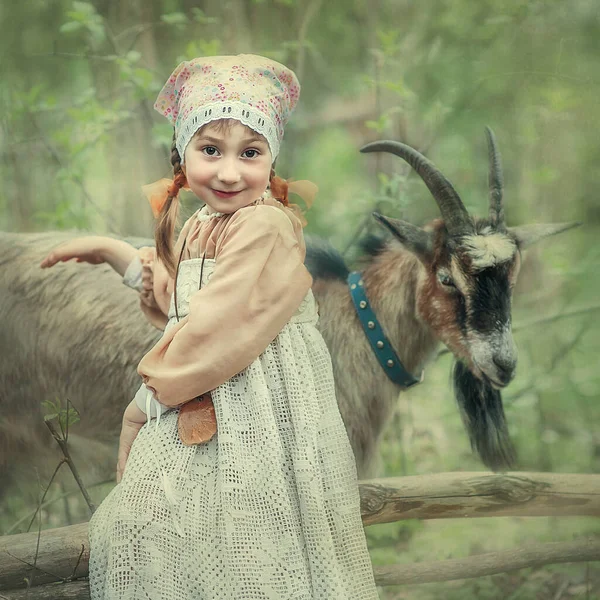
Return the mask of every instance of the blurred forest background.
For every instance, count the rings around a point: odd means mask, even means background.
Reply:
[[[475,0],[92,0],[22,0],[1,5],[0,151],[1,155],[0,230],[19,232],[73,229],[126,236],[152,237],[152,215],[139,187],[170,174],[169,151],[173,130],[152,108],[157,92],[178,62],[202,55],[252,52],[269,56],[295,69],[302,85],[301,102],[287,130],[277,170],[282,177],[316,181],[321,191],[308,215],[308,233],[328,237],[352,264],[358,254],[357,238],[374,228],[372,209],[419,224],[438,216],[437,207],[421,180],[397,157],[358,154],[359,146],[383,137],[403,141],[426,153],[454,184],[470,212],[487,215],[487,160],[484,125],[494,128],[503,155],[506,185],[505,202],[508,225],[579,220],[584,226],[541,243],[527,252],[514,301],[515,336],[519,351],[518,376],[504,394],[509,427],[518,449],[518,470],[587,473],[600,472],[600,406],[599,333],[600,203],[598,197],[600,62],[600,9],[597,0]],[[401,396],[383,441],[381,477],[484,469],[471,452],[454,402],[449,379],[451,358],[444,354],[427,369],[424,383]],[[366,528],[373,564],[410,563],[505,549],[538,541],[569,540],[600,528],[593,518],[504,518],[396,523]],[[600,598],[600,570],[597,563],[552,566],[452,583],[389,587],[380,592],[384,599],[519,599]],[[61,504],[44,512],[44,526],[62,524]],[[12,520],[35,510],[9,498]],[[112,485],[92,488],[98,503]],[[14,522],[0,520],[0,533],[6,533]],[[185,197],[187,207],[194,208],[195,198]]]

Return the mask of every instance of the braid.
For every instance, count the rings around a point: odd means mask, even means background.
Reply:
[[[167,199],[159,215],[155,230],[155,236],[157,256],[165,265],[171,277],[174,277],[176,268],[173,252],[173,238],[177,220],[179,204],[177,200],[178,192],[186,183],[186,179],[181,164],[181,158],[176,146],[176,138],[174,132],[171,150],[171,163],[173,167],[174,180],[173,184],[169,190]]]
[[[173,172],[175,176],[179,174],[182,170],[181,163],[181,158],[178,150],[176,144],[176,137],[174,132],[172,141],[171,152],[171,163],[173,167]]]
[[[276,175],[274,168],[272,166],[269,179],[270,185],[271,193],[274,198],[279,201],[285,206],[289,206],[288,197],[288,189],[289,185],[287,181],[283,179]]]

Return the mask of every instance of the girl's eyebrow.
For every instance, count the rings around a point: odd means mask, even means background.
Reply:
[[[206,135],[202,135],[197,138],[198,140],[207,141],[214,144],[222,144],[224,140],[223,138],[216,138]],[[245,146],[252,143],[266,143],[263,139],[257,136],[252,137],[241,140],[241,145]]]
[[[243,140],[242,141],[242,145],[247,145],[253,143],[265,143],[265,140],[260,137],[256,136],[252,136],[254,137],[247,138]]]
[[[219,144],[223,142],[223,139],[216,138],[206,135],[202,135],[197,138],[198,141],[202,140],[203,141],[207,141],[215,144]]]

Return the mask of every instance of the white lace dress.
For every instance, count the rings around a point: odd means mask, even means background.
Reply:
[[[247,368],[211,392],[218,424],[217,434],[207,443],[187,448],[180,442],[177,431],[177,410],[170,410],[144,426],[134,442],[122,481],[110,493],[89,522],[91,599],[205,600],[372,600],[378,598],[361,518],[355,461],[335,398],[332,368],[328,349],[316,326],[318,314],[311,290],[294,316],[264,352]],[[180,319],[187,314],[189,297],[198,289],[201,259],[190,259],[180,264],[177,293]],[[202,287],[211,277],[215,260],[205,260]],[[168,327],[176,323],[173,300]]]

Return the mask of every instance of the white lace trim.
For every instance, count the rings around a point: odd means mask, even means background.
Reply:
[[[258,109],[244,102],[238,101],[229,101],[227,102],[216,102],[203,105],[192,110],[183,120],[178,130],[176,144],[181,160],[181,164],[184,165],[185,150],[196,131],[209,122],[225,118],[237,120],[265,137],[269,145],[273,160],[278,156],[280,141],[277,128],[270,118]]]
[[[199,210],[196,216],[199,222],[203,222],[211,220],[213,218],[224,216],[225,213],[215,212],[208,213],[208,205],[206,205],[200,210]]]

